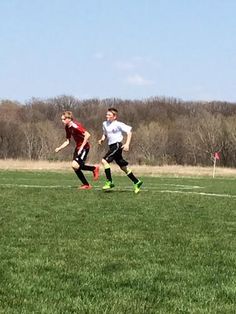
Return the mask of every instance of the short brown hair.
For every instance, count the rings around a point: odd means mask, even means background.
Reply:
[[[68,118],[72,120],[73,120],[73,115],[71,111],[65,111],[65,113],[64,111],[62,115],[66,117],[64,118]]]
[[[109,110],[108,111],[112,112],[115,116],[116,115],[118,114],[118,110],[116,108],[112,107],[107,109]]]

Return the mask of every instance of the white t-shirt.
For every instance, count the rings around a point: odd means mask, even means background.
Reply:
[[[103,131],[104,135],[106,135],[108,139],[108,145],[110,145],[118,142],[122,142],[123,138],[123,132],[125,133],[129,133],[132,129],[132,127],[125,124],[125,123],[117,121],[118,120],[113,120],[112,122],[108,121],[104,121],[103,124]]]

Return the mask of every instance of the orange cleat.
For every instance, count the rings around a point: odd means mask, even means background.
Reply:
[[[88,190],[92,189],[92,186],[90,185],[82,185],[78,188],[81,190]]]
[[[96,181],[99,179],[99,167],[100,166],[96,165],[94,170],[93,171],[93,180]]]

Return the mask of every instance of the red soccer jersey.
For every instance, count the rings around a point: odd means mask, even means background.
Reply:
[[[65,126],[66,134],[66,138],[70,140],[72,135],[73,139],[75,140],[77,149],[79,149],[81,145],[83,142],[84,138],[84,134],[86,130],[78,121],[74,120],[72,126]],[[88,142],[87,142],[84,147],[85,148],[89,148],[90,146]]]

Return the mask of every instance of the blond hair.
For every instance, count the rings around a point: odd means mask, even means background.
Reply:
[[[68,118],[72,120],[73,120],[73,115],[71,111],[67,111],[63,112],[62,116],[66,117],[64,118]]]

